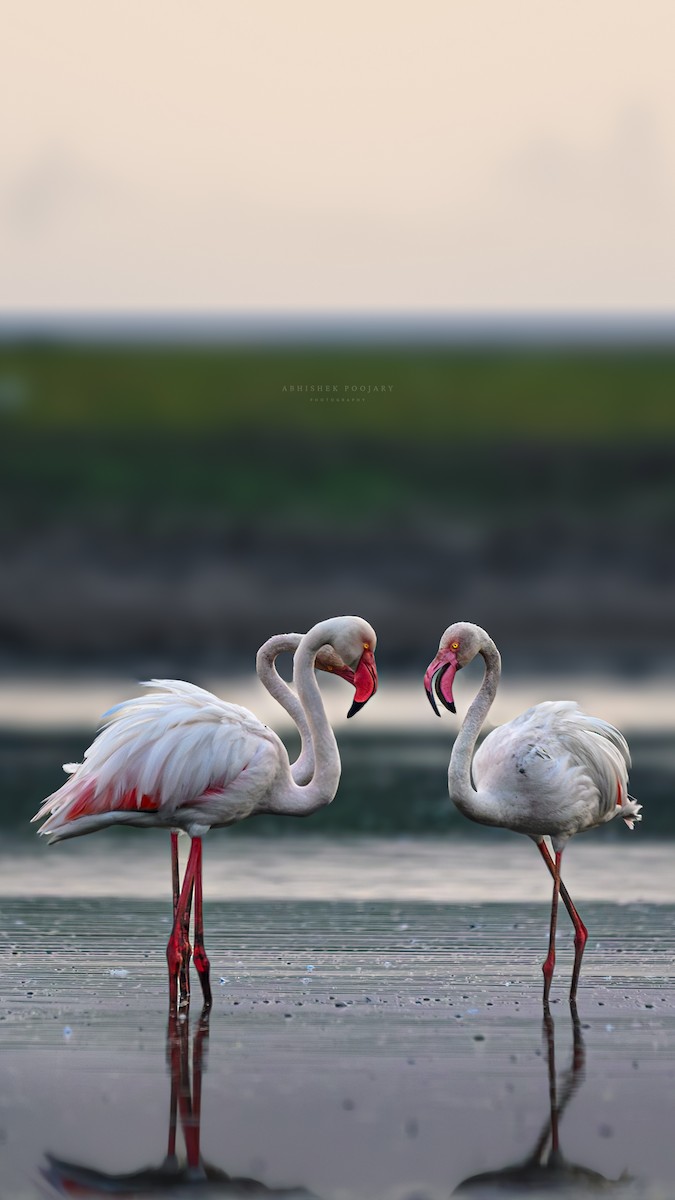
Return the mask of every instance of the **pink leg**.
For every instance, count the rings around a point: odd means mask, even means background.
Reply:
[[[574,926],[575,932],[574,944],[575,948],[575,955],[573,973],[570,994],[570,1002],[575,1003],[577,988],[585,945],[588,937],[588,932],[578,913],[564,884],[560,880],[560,893]],[[541,854],[551,874],[555,879],[555,865],[544,841],[537,843]]]
[[[183,1006],[189,1004],[190,992],[190,980],[189,971],[192,949],[189,939],[189,932],[193,894],[194,894],[194,879],[182,915],[181,929],[182,947],[182,960],[179,983],[180,998]]]
[[[191,954],[191,949],[189,941],[190,903],[184,914],[181,930],[181,964],[179,974],[179,991],[182,1004],[188,1003],[189,997],[189,966]],[[178,833],[172,830],[171,835],[173,918],[175,923],[180,891],[180,881],[178,847]]]
[[[556,932],[558,903],[560,891],[560,870],[561,852],[555,852],[554,884],[551,908],[551,912],[548,954],[542,968],[544,976],[544,990],[543,997],[544,1009],[548,1012],[550,988],[555,964],[555,938]]]
[[[210,984],[210,964],[204,948],[203,925],[202,870],[202,843],[200,838],[194,839],[198,846],[195,875],[195,916],[194,939],[194,960],[199,976],[202,989],[205,1009],[210,1009],[212,1005],[212,996]]]
[[[186,956],[187,928],[189,922],[196,867],[200,852],[200,839],[194,839],[192,843],[181,890],[176,909],[173,927],[167,947],[167,958],[169,969],[170,991],[170,1011],[176,1011],[178,1004],[178,986]],[[187,998],[181,986],[181,1002],[185,1003]]]
[[[173,918],[175,919],[178,903],[180,890],[178,848],[178,832],[172,831],[170,835],[171,841],[172,867],[172,882],[173,904]]]

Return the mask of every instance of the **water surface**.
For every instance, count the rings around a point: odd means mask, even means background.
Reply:
[[[563,994],[570,969],[569,939],[563,939],[554,992],[553,1044],[543,1028],[539,997],[544,909],[534,905],[434,905],[415,903],[215,903],[210,906],[208,931],[216,994],[209,1027],[200,1042],[197,997],[188,1033],[166,1023],[163,942],[167,932],[165,906],[150,901],[5,900],[2,905],[2,1061],[3,1197],[31,1198],[58,1195],[239,1195],[267,1189],[300,1188],[320,1197],[448,1197],[466,1180],[489,1171],[488,1195],[503,1195],[513,1163],[529,1163],[550,1123],[550,1082],[556,1079],[561,1149],[578,1196],[604,1189],[631,1196],[668,1196],[675,1185],[671,1116],[675,1092],[675,990],[672,983],[675,931],[674,907],[589,905],[589,924],[598,932],[581,985],[577,1038]],[[176,1176],[150,1191],[148,1171],[164,1161],[169,1134],[172,1080],[195,1089],[201,1076],[200,1156],[212,1174],[189,1180],[179,1173],[186,1154],[178,1126]],[[543,1196],[562,1168],[537,1168],[534,1177]],[[136,1191],[120,1190],[123,1173],[134,1174]],[[193,1107],[186,1136],[197,1120]]]
[[[200,1022],[196,982],[189,1022],[168,1022],[165,949],[170,919],[169,839],[161,831],[114,830],[50,847],[38,839],[27,818],[62,777],[59,762],[78,756],[84,737],[32,733],[0,739],[0,785],[4,799],[0,849],[0,1200],[42,1200],[46,1197],[303,1195],[331,1200],[435,1200],[457,1194],[672,1197],[675,1187],[671,1116],[675,1102],[675,897],[672,830],[673,749],[669,739],[652,734],[635,739],[634,791],[645,804],[645,822],[632,834],[618,822],[573,840],[564,857],[566,879],[589,927],[576,1027],[565,998],[572,964],[572,930],[562,913],[550,1029],[541,1024],[541,965],[546,952],[549,881],[532,844],[516,835],[474,827],[451,809],[444,786],[449,745],[442,739],[342,738],[342,790],[332,807],[305,824],[267,818],[209,835],[205,844],[206,937],[216,997],[208,1025]]]

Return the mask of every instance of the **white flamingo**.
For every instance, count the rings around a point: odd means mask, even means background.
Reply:
[[[177,1007],[179,978],[182,1003],[187,999],[190,950],[188,932],[193,892],[195,905],[194,956],[206,1006],[210,1006],[209,962],[204,949],[202,901],[202,837],[213,827],[229,825],[261,812],[304,817],[333,801],[342,771],[337,745],[324,708],[314,671],[315,665],[348,678],[356,689],[349,717],[359,710],[376,691],[375,632],[361,617],[343,616],[320,622],[301,637],[288,634],[264,644],[259,653],[257,667],[268,689],[298,722],[304,748],[293,769],[282,741],[246,708],[227,703],[207,691],[182,681],[154,680],[149,684],[159,690],[124,702],[106,714],[106,723],[79,764],[68,764],[69,780],[46,800],[33,820],[49,817],[38,831],[56,842],[118,824],[171,829],[174,921],[167,949],[171,1008]],[[275,654],[296,644],[294,670],[295,695],[274,670]],[[178,885],[177,830],[187,832],[192,841],[181,889]]]
[[[570,836],[621,816],[631,830],[642,806],[628,795],[629,750],[623,735],[609,723],[584,713],[574,701],[553,701],[538,704],[491,732],[474,755],[477,738],[496,694],[502,666],[498,649],[487,633],[475,624],[461,622],[451,625],[441,637],[439,651],[425,673],[425,688],[434,711],[439,715],[432,689],[446,709],[456,712],[451,686],[456,672],[480,654],[485,662],[484,680],[467,713],[452,751],[448,773],[449,797],[465,816],[481,824],[506,828],[532,837],[554,879],[548,955],[543,965],[545,1007],[548,1001],[555,962],[555,936],[559,893],[575,926],[575,955],[570,997],[574,1003],[587,931],[560,877],[562,852]],[[544,839],[548,836],[553,846],[554,861]]]

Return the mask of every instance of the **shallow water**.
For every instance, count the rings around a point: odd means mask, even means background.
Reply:
[[[148,901],[52,899],[2,901],[2,1086],[0,1097],[3,1161],[0,1196],[25,1200],[57,1195],[228,1196],[299,1187],[320,1198],[447,1197],[475,1174],[491,1172],[476,1195],[516,1194],[547,1195],[572,1178],[572,1195],[595,1195],[600,1188],[625,1196],[672,1196],[675,1180],[671,1119],[675,1094],[675,909],[671,906],[589,904],[586,914],[591,932],[579,998],[580,1025],[576,1039],[565,993],[571,967],[570,934],[561,932],[550,1038],[543,1028],[539,995],[546,920],[545,906],[396,903],[211,903],[206,927],[216,995],[208,1029],[199,1025],[196,989],[190,1026],[167,1026],[164,945],[168,933],[166,905]],[[540,1166],[550,1153],[550,1081],[555,1080],[562,1160]],[[172,1080],[177,1098],[177,1156],[159,1177],[147,1171],[165,1160],[170,1132]],[[186,1172],[184,1137],[194,1157],[196,1124],[200,1124],[200,1170]],[[505,1169],[520,1162],[520,1175]]]
[[[432,838],[428,836],[308,836],[279,839],[232,836],[226,831],[212,831],[204,843],[204,890],[207,906],[218,900],[265,900],[271,903],[286,900],[361,901],[386,900],[441,902],[550,901],[551,880],[530,840],[502,831],[493,838]],[[164,831],[123,830],[52,845],[37,839],[5,837],[0,852],[0,897],[115,897],[129,901],[140,898],[168,901],[170,890],[169,838]],[[576,902],[607,900],[622,904],[641,902],[675,904],[674,848],[670,839],[660,843],[624,829],[622,839],[612,838],[604,828],[573,840],[563,859],[563,876]],[[181,839],[183,856],[188,839]]]
[[[645,805],[645,822],[631,834],[620,821],[573,840],[564,857],[564,876],[589,928],[576,1029],[565,999],[572,962],[571,927],[561,914],[552,1031],[542,1026],[540,967],[546,951],[550,881],[531,842],[511,834],[472,826],[449,806],[444,778],[450,746],[444,738],[340,736],[344,777],[332,807],[305,824],[266,818],[206,838],[204,872],[207,942],[216,997],[208,1025],[199,1021],[198,984],[189,1023],[168,1022],[165,947],[171,918],[168,837],[161,831],[114,830],[49,847],[27,822],[45,794],[62,781],[60,762],[79,756],[87,735],[7,734],[0,738],[0,1050],[0,1200],[38,1200],[58,1196],[218,1196],[296,1194],[332,1200],[435,1200],[452,1195],[591,1195],[603,1190],[630,1197],[672,1197],[675,1192],[675,1153],[671,1130],[675,1093],[675,884],[673,860],[675,753],[671,739],[650,733],[634,738],[633,790]],[[175,1109],[176,1156],[170,1155],[172,1095]],[[561,1151],[549,1157],[557,1120]]]
[[[468,822],[450,803],[447,790],[447,768],[456,727],[438,722],[433,733],[409,732],[352,732],[352,726],[338,734],[343,771],[336,800],[304,822],[269,816],[257,817],[228,830],[227,838],[248,837],[295,838],[325,833],[382,834],[424,833],[476,840],[481,844],[504,834]],[[29,822],[44,798],[65,781],[61,763],[80,760],[93,735],[93,728],[79,733],[0,730],[0,834],[5,831],[34,840],[35,827]],[[629,735],[633,761],[629,788],[645,807],[638,838],[675,837],[675,734],[649,731]],[[600,833],[621,843],[627,834],[621,822],[615,820]],[[297,744],[291,737],[287,741],[292,757],[297,752]],[[99,837],[86,839],[93,845]]]

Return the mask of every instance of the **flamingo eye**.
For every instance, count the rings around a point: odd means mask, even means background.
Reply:
[[[454,641],[451,645],[451,649],[456,650],[459,648],[459,643]]]
[[[370,643],[368,642],[363,642],[363,648],[367,650],[370,649]]]

